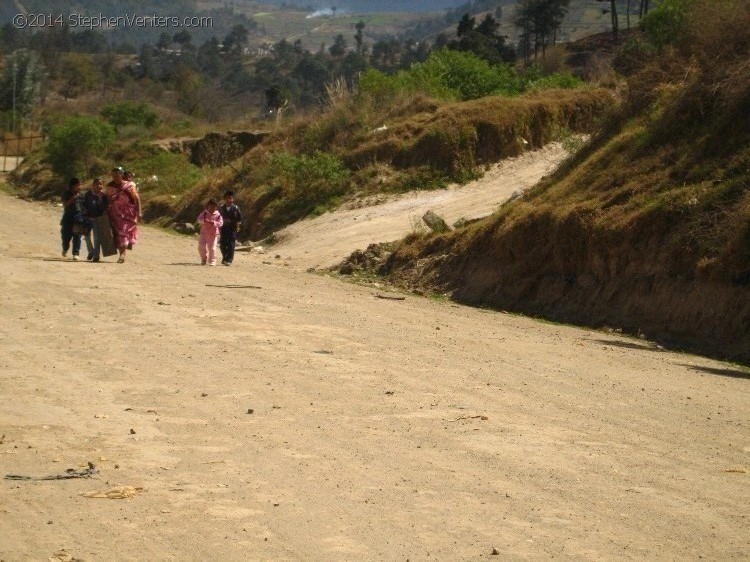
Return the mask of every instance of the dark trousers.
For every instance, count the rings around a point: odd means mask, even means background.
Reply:
[[[230,263],[233,261],[237,236],[237,232],[233,229],[226,230],[222,229],[220,232],[220,241],[219,243],[222,256],[222,260]]]
[[[62,249],[64,253],[67,253],[70,247],[72,240],[72,253],[76,256],[80,254],[81,244],[81,235],[73,233],[74,221],[63,221],[61,225]]]

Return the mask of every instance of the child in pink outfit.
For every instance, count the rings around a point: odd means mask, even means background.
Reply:
[[[215,253],[217,240],[223,223],[223,218],[217,209],[218,207],[216,201],[212,199],[208,201],[205,210],[200,213],[198,220],[201,226],[198,247],[202,265],[206,265],[215,266]]]

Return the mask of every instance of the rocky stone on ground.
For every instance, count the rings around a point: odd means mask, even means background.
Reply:
[[[451,230],[451,229],[443,218],[438,215],[431,210],[428,210],[422,217],[422,219],[425,223],[433,232],[437,233],[441,233],[446,232]]]

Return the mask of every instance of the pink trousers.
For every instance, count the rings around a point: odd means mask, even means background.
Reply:
[[[198,248],[202,263],[207,261],[212,264],[215,264],[215,253],[218,234],[213,233],[211,234],[201,233],[198,242]]]

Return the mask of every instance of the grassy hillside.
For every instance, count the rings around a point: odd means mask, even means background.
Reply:
[[[442,187],[451,181],[463,182],[481,175],[483,166],[573,132],[590,131],[601,113],[613,102],[608,90],[585,89],[530,92],[517,98],[493,96],[467,102],[440,101],[422,96],[397,99],[386,108],[379,108],[360,98],[343,101],[321,116],[299,120],[292,126],[276,132],[232,167],[212,176],[183,198],[160,202],[169,206],[160,213],[180,220],[190,220],[205,199],[223,188],[234,188],[250,219],[244,226],[244,235],[256,239],[307,215],[321,213],[349,198],[373,194]]]
[[[592,325],[617,327],[719,355],[750,362],[750,125],[750,35],[744,23],[750,15],[748,4],[731,0],[712,2],[696,1],[667,37],[662,26],[651,30],[655,40],[666,39],[672,44],[629,46],[632,51],[662,49],[657,61],[637,67],[629,79],[626,100],[605,131],[559,172],[485,222],[444,236],[411,237],[391,256],[384,271],[394,281],[408,287],[420,286],[451,293],[455,300]]]
[[[253,134],[244,148],[225,135],[213,133],[210,147],[203,141],[202,148],[168,152],[163,147],[176,144],[170,137],[189,136],[198,131],[176,113],[148,104],[122,101],[108,105],[99,97],[65,101],[49,118],[51,147],[68,147],[61,151],[39,151],[14,174],[16,182],[35,197],[50,197],[61,192],[67,175],[89,177],[105,173],[115,161],[135,172],[142,190],[146,220],[164,223],[192,221],[206,200],[232,188],[250,219],[243,224],[243,237],[257,239],[305,216],[322,213],[349,199],[375,194],[444,187],[448,182],[464,182],[480,176],[485,165],[576,132],[592,131],[600,115],[614,103],[611,91],[591,88],[567,74],[542,75],[536,71],[522,72],[511,66],[494,67],[473,55],[444,50],[433,53],[426,62],[391,76],[370,69],[361,76],[356,93],[342,79],[330,84],[328,100],[317,112],[262,123],[266,130],[258,147]],[[85,137],[98,148],[83,151]],[[75,107],[81,117],[69,118]],[[243,123],[227,124],[236,131]],[[202,151],[209,157],[195,159]]]

